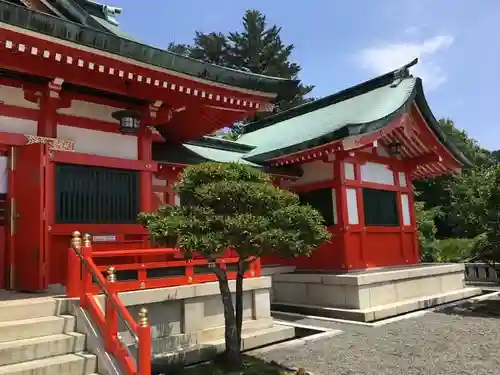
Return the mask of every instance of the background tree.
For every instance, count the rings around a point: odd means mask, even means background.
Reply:
[[[241,362],[240,351],[243,303],[243,276],[249,265],[253,260],[265,254],[278,254],[283,257],[293,257],[308,254],[330,238],[330,234],[323,224],[323,219],[319,213],[308,205],[300,205],[298,197],[294,193],[277,188],[272,184],[269,176],[263,172],[246,165],[234,163],[230,164],[206,163],[189,167],[184,170],[175,189],[180,198],[181,206],[164,206],[154,214],[142,213],[139,218],[140,223],[147,228],[156,243],[180,248],[187,258],[195,252],[206,256],[211,262],[231,249],[239,255],[236,284],[235,306],[233,306],[227,273],[215,263],[211,263],[211,269],[217,277],[224,307],[226,355],[227,363],[238,366]]]
[[[170,43],[168,48],[173,52],[211,63],[236,69],[249,71],[253,73],[291,79],[298,79],[301,68],[298,64],[290,61],[291,55],[294,49],[294,44],[285,44],[281,37],[281,28],[276,25],[268,25],[264,14],[254,9],[245,11],[242,21],[242,30],[230,32],[226,34],[218,32],[204,33],[197,31],[192,45]],[[305,96],[313,90],[314,86],[300,84],[294,96],[276,104],[275,111],[282,111],[311,100]],[[235,133],[232,137],[237,137],[238,129],[229,132]],[[260,118],[269,114],[258,114]]]

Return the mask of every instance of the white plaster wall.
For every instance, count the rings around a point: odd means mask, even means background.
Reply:
[[[164,179],[160,179],[153,175],[152,182],[153,186],[158,186],[163,187],[167,185],[168,181]]]
[[[112,113],[122,109],[104,105],[88,102],[77,100],[72,100],[70,108],[62,108],[58,110],[58,113],[63,114],[81,117],[108,122],[118,123],[120,122],[112,117]]]
[[[401,194],[401,204],[402,208],[403,224],[404,225],[406,226],[411,225],[411,221],[410,210],[409,199],[407,194]]]
[[[332,200],[334,224],[338,224],[338,214],[336,196],[336,190],[334,189],[332,189]]]
[[[403,187],[407,187],[406,173],[404,172],[398,172],[399,186]]]
[[[7,105],[11,105],[25,108],[38,109],[39,107],[37,103],[33,103],[29,101],[24,98],[24,92],[22,88],[6,86],[0,85],[0,102]]]
[[[355,178],[355,171],[354,164],[350,163],[344,163],[344,175],[345,179],[350,180],[354,180]]]
[[[369,163],[362,164],[360,168],[361,180],[365,182],[377,183],[379,184],[394,185],[394,178],[393,171],[387,166],[382,164],[367,162]]]
[[[81,153],[103,156],[120,158],[138,160],[137,137],[133,136],[105,132],[62,125],[58,125],[57,130],[57,134],[59,139],[73,140],[75,143],[75,151]]]
[[[356,189],[351,188],[347,188],[346,191],[347,203],[348,223],[352,225],[356,225],[359,224],[359,216]]]
[[[37,135],[37,122],[30,120],[22,119],[0,116],[0,132],[8,132],[13,133],[22,134]]]
[[[333,168],[333,164],[324,162],[320,160],[317,160],[312,162],[306,163],[301,165],[303,172],[303,174],[301,178],[293,182],[290,186],[304,185],[318,182],[325,181],[333,180],[334,176]]]

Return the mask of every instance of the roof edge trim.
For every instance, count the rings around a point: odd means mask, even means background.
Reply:
[[[313,101],[289,109],[269,116],[261,120],[248,124],[243,127],[243,134],[247,134],[289,119],[303,115],[311,112],[363,94],[394,82],[400,80],[410,77],[409,69],[418,63],[418,57],[407,64],[397,69],[335,93]]]

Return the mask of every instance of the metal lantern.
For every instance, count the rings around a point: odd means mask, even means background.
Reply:
[[[394,156],[401,155],[401,144],[397,142],[392,142],[388,147],[389,154]]]
[[[120,121],[120,133],[137,133],[140,128],[140,115],[136,112],[132,110],[122,110],[113,112],[112,117]]]

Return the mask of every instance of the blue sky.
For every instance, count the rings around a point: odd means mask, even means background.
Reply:
[[[264,0],[243,1],[239,0],[189,0],[179,1],[157,0],[103,0],[108,4],[124,8],[119,18],[122,30],[144,41],[165,48],[171,40],[180,43],[191,43],[195,30],[206,32],[217,31],[225,32],[239,29],[244,11],[249,8],[258,9],[266,15],[269,23],[281,26],[283,41],[295,45],[293,59],[303,67],[300,77],[306,84],[316,85],[312,96],[319,97],[332,93],[400,66],[418,56],[421,60],[412,73],[422,78],[427,98],[436,117],[451,117],[458,127],[463,128],[485,148],[500,149],[500,90],[500,1],[496,0],[342,0],[310,0],[306,1]]]

